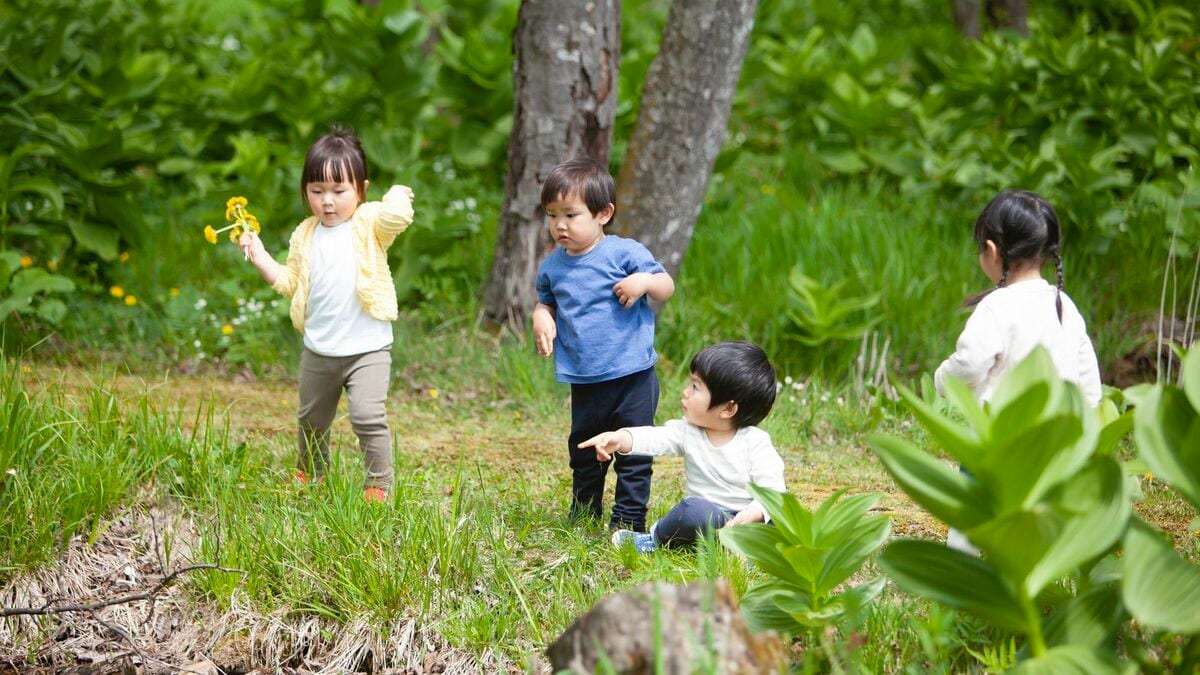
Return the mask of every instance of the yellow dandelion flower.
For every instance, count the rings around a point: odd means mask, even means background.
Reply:
[[[130,253],[127,251],[119,253],[118,260],[121,263],[126,263],[130,257]]]
[[[109,290],[110,294],[115,298],[120,298],[124,297],[125,293],[124,289],[120,286],[113,285]]]
[[[226,324],[221,327],[221,331],[223,335],[229,335],[234,332],[234,328],[231,324]]]
[[[206,225],[204,229],[204,236],[207,241],[211,244],[216,244],[217,240],[217,231],[210,225]]]
[[[22,364],[21,368],[22,372],[28,374],[32,373],[32,369],[29,365]],[[10,475],[15,475],[15,470],[10,470]]]
[[[180,289],[173,287],[169,289],[169,293],[170,297],[178,297],[180,294]]]
[[[237,244],[240,237],[243,233],[243,229],[239,225],[235,224],[232,228],[229,234],[229,238],[231,242]]]
[[[437,398],[439,394],[438,390],[434,388],[429,389],[429,394],[431,398]]]
[[[137,297],[131,294],[124,297],[124,301],[127,306],[135,306],[138,302]]]
[[[59,267],[59,263],[55,260],[51,260],[46,263],[47,268],[51,271],[57,271]]]
[[[33,264],[33,259],[29,256],[20,256],[20,266],[23,268],[30,268]]]

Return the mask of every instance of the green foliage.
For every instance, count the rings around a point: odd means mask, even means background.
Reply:
[[[877,578],[835,593],[867,560],[886,539],[890,531],[890,522],[884,517],[867,513],[880,497],[874,494],[860,495],[839,501],[845,490],[833,494],[814,511],[808,511],[791,495],[752,485],[751,490],[770,516],[771,524],[752,524],[723,528],[718,532],[722,543],[744,555],[771,577],[753,586],[741,598],[743,610],[749,624],[757,630],[772,629],[791,634],[810,632],[823,626],[835,624],[858,612],[873,600],[883,587],[883,578]]]
[[[964,41],[951,27],[949,9],[932,3],[915,17],[885,6],[856,14],[853,21],[781,8],[761,18],[745,67],[742,96],[732,123],[740,128],[746,150],[792,154],[790,165],[823,167],[825,174],[854,175],[869,172],[889,176],[907,193],[935,191],[975,198],[1015,186],[1036,190],[1056,205],[1074,231],[1099,250],[1142,227],[1161,237],[1168,196],[1179,192],[1183,173],[1200,158],[1200,100],[1192,84],[1200,74],[1200,52],[1193,38],[1194,8],[1166,2],[1095,3],[1071,15],[1034,5],[1028,38],[993,32],[977,42]],[[1189,212],[1187,221],[1194,229],[1197,216]]]
[[[999,627],[1027,635],[1031,654],[1013,672],[1117,672],[1113,643],[1127,612],[1142,624],[1186,635],[1197,633],[1195,608],[1200,605],[1200,570],[1186,561],[1154,530],[1132,515],[1132,491],[1126,473],[1113,456],[1114,447],[1133,421],[1144,461],[1150,464],[1145,438],[1169,469],[1167,481],[1186,479],[1179,471],[1194,448],[1185,432],[1200,415],[1188,407],[1189,417],[1176,410],[1164,417],[1158,405],[1162,388],[1132,394],[1138,409],[1121,415],[1108,401],[1097,411],[1084,403],[1075,385],[1061,381],[1047,353],[1039,348],[1007,374],[988,405],[980,406],[961,382],[947,380],[946,395],[962,422],[950,418],[904,387],[899,388],[904,401],[936,442],[970,474],[956,472],[934,456],[899,438],[875,435],[870,445],[906,493],[944,522],[965,533],[982,554],[981,558],[926,541],[899,541],[887,546],[879,561],[884,570],[904,589],[974,614]],[[1124,548],[1119,570],[1108,553]]]
[[[798,266],[792,270],[788,278],[788,294],[789,302],[786,315],[798,331],[791,337],[805,346],[816,347],[833,340],[857,340],[882,318],[876,315],[860,316],[878,305],[881,297],[879,293],[858,297],[849,295],[846,290],[847,282],[842,280],[828,287],[823,286],[816,280],[804,274]]]

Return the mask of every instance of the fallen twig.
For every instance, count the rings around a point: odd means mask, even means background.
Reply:
[[[181,568],[169,574],[148,590],[94,603],[52,606],[53,601],[37,608],[0,608],[0,617],[27,615],[49,615],[70,612],[92,612],[106,607],[145,600],[153,600],[182,574],[198,570],[213,570],[221,572],[242,574],[243,582],[248,575],[246,570],[235,568],[229,568],[214,564],[198,564]]]

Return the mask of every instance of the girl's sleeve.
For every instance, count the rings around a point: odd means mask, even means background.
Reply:
[[[404,231],[412,222],[414,214],[410,195],[412,190],[406,186],[398,185],[393,185],[384,196],[382,201],[377,203],[378,212],[375,218],[374,229],[377,240],[384,249],[390,247],[397,235]]]
[[[784,463],[769,438],[764,431],[762,438],[751,447],[748,456],[750,461],[749,472],[750,481],[754,484],[781,492],[786,492],[784,473]],[[766,522],[770,522],[770,515],[760,502],[756,499],[751,503],[763,511]]]
[[[302,237],[301,232],[304,225],[300,225],[293,233],[290,239],[286,264],[281,268],[272,288],[284,296],[290,298],[296,293],[301,257],[301,248],[299,244]]]
[[[940,394],[944,394],[944,382],[946,377],[953,376],[965,383],[973,392],[977,392],[996,362],[1003,350],[1000,327],[995,320],[991,310],[981,304],[970,316],[963,331],[958,339],[955,352],[941,364],[935,372],[934,378],[936,389]]]
[[[686,431],[686,423],[681,419],[667,421],[663,426],[632,427],[628,429],[633,439],[631,454],[654,456],[682,456],[684,452],[684,442]]]

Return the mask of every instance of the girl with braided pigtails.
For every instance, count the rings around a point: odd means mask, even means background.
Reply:
[[[1003,375],[1040,345],[1047,349],[1061,378],[1076,383],[1090,406],[1098,405],[1102,394],[1096,355],[1081,314],[1063,289],[1060,222],[1052,206],[1040,196],[1028,191],[1008,190],[1000,193],[985,208],[975,223],[975,238],[979,251],[979,265],[996,287],[964,302],[975,309],[958,339],[955,352],[938,367],[934,378],[938,393],[944,393],[944,379],[954,377],[965,383],[981,403],[989,401]],[[962,551],[978,554],[963,533],[950,529],[946,545]],[[1052,287],[1042,276],[1043,266],[1054,261],[1056,284]]]
[[[938,367],[934,380],[940,393],[946,377],[955,377],[966,383],[980,402],[988,401],[1002,375],[1040,345],[1048,350],[1061,377],[1078,385],[1088,403],[1097,406],[1102,395],[1096,355],[1081,314],[1063,289],[1060,222],[1051,204],[1033,192],[1011,190],[1000,193],[987,205],[975,223],[975,237],[979,250],[979,264],[985,274],[996,284],[994,288],[963,303],[975,308],[959,338],[954,353]],[[1057,283],[1052,287],[1042,276],[1042,267],[1053,260]]]

